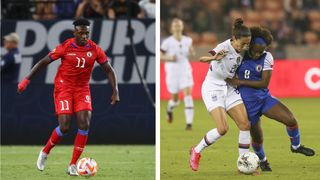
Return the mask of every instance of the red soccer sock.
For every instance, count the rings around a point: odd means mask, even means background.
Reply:
[[[81,130],[79,129],[74,142],[74,148],[72,158],[70,164],[70,165],[72,164],[76,164],[77,161],[81,155],[83,151],[87,141],[88,137],[88,131],[84,130]]]
[[[52,133],[50,138],[45,146],[42,151],[47,154],[49,154],[51,149],[60,141],[62,136],[63,136],[62,131],[61,133],[60,128],[59,126],[55,128]]]

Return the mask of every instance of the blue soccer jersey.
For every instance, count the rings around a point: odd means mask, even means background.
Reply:
[[[270,93],[268,88],[256,88],[245,86],[241,86],[237,88],[239,90],[244,103],[246,107],[249,118],[252,124],[256,124],[259,120],[261,115],[268,110],[279,101],[272,97]],[[260,81],[262,78],[262,72],[266,70],[273,70],[273,58],[270,52],[264,52],[259,59],[251,59],[246,53],[240,66],[237,71],[238,78],[242,80]]]

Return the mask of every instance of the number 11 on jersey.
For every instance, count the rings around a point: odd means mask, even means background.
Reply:
[[[77,66],[75,67],[84,68],[85,62],[85,58],[81,58],[81,59],[78,57],[76,57],[78,61]],[[82,59],[82,64],[80,67],[81,61]]]

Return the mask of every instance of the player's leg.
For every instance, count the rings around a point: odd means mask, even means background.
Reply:
[[[166,80],[165,80],[168,91],[170,93],[171,97],[169,101],[168,102],[166,110],[167,114],[167,121],[170,123],[172,123],[173,119],[173,109],[177,106],[179,105],[179,86],[178,81],[179,83],[179,78],[176,72],[174,67],[173,69],[173,66],[166,65],[165,67],[166,73]]]
[[[65,89],[61,86],[59,85],[55,85],[54,92],[54,97],[55,111],[58,117],[59,125],[59,126],[54,129],[51,135],[44,148],[40,151],[37,162],[37,166],[39,170],[44,170],[45,164],[45,162],[50,151],[60,140],[63,135],[67,133],[70,127],[71,119],[73,111],[73,104],[72,97],[71,93],[69,89]]]
[[[72,115],[70,114],[61,114],[59,115],[58,116],[59,126],[56,127],[53,131],[50,138],[47,143],[45,147],[43,148],[43,152],[46,152],[44,153],[49,154],[51,149],[60,141],[61,137],[67,133],[69,133],[68,132],[70,128],[71,121]]]
[[[74,143],[74,147],[72,157],[70,162],[69,165],[67,173],[72,176],[77,176],[78,174],[76,168],[76,164],[82,153],[84,149],[87,142],[88,136],[89,128],[91,117],[91,111],[87,110],[85,110],[81,111],[75,112],[78,129]]]
[[[304,146],[300,144],[300,134],[298,125],[297,121],[291,111],[283,104],[279,101],[271,97],[267,100],[269,101],[269,106],[266,105],[265,109],[267,110],[262,112],[267,117],[271,119],[273,119],[285,125],[286,125],[286,129],[291,142],[291,151],[295,153],[299,153],[303,154],[307,156],[312,156],[316,153],[310,148],[304,147]]]
[[[77,161],[81,155],[83,151],[87,141],[88,137],[89,128],[91,116],[91,111],[85,110],[83,111],[76,112],[76,115],[78,130],[74,143],[74,148],[72,158],[70,162],[70,166],[72,164],[76,164]]]
[[[207,132],[207,133],[197,146],[193,149],[195,149],[195,152],[199,153],[209,146],[216,142],[219,138],[227,133],[229,127],[228,126],[226,119],[226,113],[223,107],[218,107],[216,108],[210,112],[210,114],[212,118],[215,122],[216,126],[217,127],[213,129]]]
[[[205,81],[202,86],[202,97],[207,109],[207,110],[216,124],[216,128],[214,128],[207,132],[198,145],[192,148],[190,152],[190,156],[189,163],[192,170],[197,171],[199,166],[199,163],[201,155],[200,154],[202,150],[203,150],[210,145],[214,143],[222,136],[227,133],[228,129],[228,126],[226,120],[226,113],[224,108],[225,104],[225,97],[226,87],[219,87],[215,86],[212,84]]]
[[[190,154],[191,154],[190,158],[189,163],[192,169],[192,170],[197,171],[199,166],[200,157],[201,157],[200,153],[207,147],[213,144],[221,137],[227,133],[228,129],[228,125],[226,121],[226,114],[225,109],[221,107],[218,107],[209,112],[212,118],[215,122],[216,124],[216,128],[212,129],[211,130],[207,132],[198,145],[191,149]]]
[[[62,136],[66,134],[69,130],[70,128],[70,124],[72,116],[71,114],[62,114],[58,115],[59,126],[56,127],[53,131],[49,139],[43,149],[40,151],[37,162],[37,167],[40,171],[44,170],[45,166],[45,163],[50,152],[53,147],[61,140]]]
[[[173,109],[177,106],[179,105],[179,100],[178,93],[173,93],[172,95],[171,93],[171,98],[168,102],[167,107],[167,121],[170,123],[172,123],[173,119]]]
[[[191,93],[192,91],[192,87],[187,87],[183,89],[184,95],[185,112],[186,122],[186,130],[190,130],[192,129],[192,125],[194,116],[194,105]]]
[[[236,105],[228,110],[227,112],[232,119],[234,120],[240,131],[239,134],[238,145],[239,155],[246,152],[249,152],[250,142],[250,123],[248,119],[244,104],[242,103],[237,105]]]
[[[227,90],[226,105],[226,109],[229,116],[234,120],[240,131],[239,134],[238,145],[239,155],[245,152],[249,152],[250,142],[250,121],[249,123],[247,112],[242,100],[240,94],[237,90],[230,86],[228,86]]]
[[[261,125],[260,120],[256,122],[258,123],[251,123],[251,127],[250,131],[252,139],[252,147],[255,153],[256,153],[260,160],[260,167],[262,171],[272,171],[272,170],[269,163],[266,158],[263,146],[263,132],[261,128]]]

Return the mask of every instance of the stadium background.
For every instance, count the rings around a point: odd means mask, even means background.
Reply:
[[[53,129],[58,124],[54,113],[53,94],[53,85],[54,77],[60,61],[50,64],[46,70],[40,73],[33,79],[25,92],[21,95],[16,94],[17,83],[28,73],[33,65],[67,38],[72,37],[72,22],[81,3],[85,3],[85,10],[78,16],[89,18],[91,22],[91,39],[100,45],[110,59],[118,78],[121,102],[114,107],[110,106],[111,88],[107,83],[107,77],[96,63],[90,83],[92,97],[93,113],[88,144],[155,144],[155,109],[149,101],[138,76],[137,70],[134,66],[133,56],[130,45],[128,25],[126,14],[121,17],[108,17],[108,10],[113,2],[96,0],[92,1],[81,0],[75,1],[66,0],[62,1],[16,1],[2,1],[1,36],[3,43],[3,36],[16,31],[20,37],[19,49],[22,55],[22,60],[17,71],[17,78],[9,79],[7,74],[1,73],[1,144],[45,144]],[[137,55],[136,60],[154,101],[155,94],[155,19],[148,17],[141,7],[138,15],[132,17],[133,40]],[[74,135],[63,138],[62,144],[73,144]],[[76,127],[73,123],[72,130],[69,134],[76,132]],[[2,44],[1,55],[7,53]]]
[[[164,62],[160,67],[161,110],[160,119],[160,173],[161,179],[171,180],[182,179],[186,180],[197,179],[309,179],[319,179],[320,158],[319,157],[320,145],[318,141],[320,134],[317,129],[319,125],[320,89],[320,0],[178,0],[174,1],[168,0],[160,0],[161,15],[161,41],[169,36],[170,22],[173,17],[179,17],[184,21],[185,31],[184,33],[192,38],[194,47],[197,54],[190,60],[193,69],[194,85],[193,89],[194,105],[194,119],[192,131],[185,131],[185,116],[183,99],[181,97],[179,106],[174,109],[173,113],[174,121],[169,124],[166,120],[166,111],[167,101],[170,97],[165,82]],[[316,152],[316,156],[310,158],[290,153],[290,143],[284,126],[281,124],[262,116],[261,120],[264,136],[264,147],[266,155],[273,171],[269,172],[263,172],[258,176],[249,176],[239,175],[236,170],[236,161],[238,157],[237,147],[239,130],[233,121],[228,116],[227,121],[229,128],[228,133],[213,145],[202,152],[199,170],[193,173],[188,164],[190,147],[195,146],[208,131],[216,125],[208,113],[201,97],[201,86],[208,70],[208,64],[198,62],[199,56],[204,56],[219,43],[230,37],[233,20],[238,17],[242,17],[246,25],[265,25],[271,30],[275,40],[270,49],[275,59],[275,63],[270,85],[271,94],[277,97],[291,110],[298,121],[301,135],[301,141],[304,145],[314,148]]]

